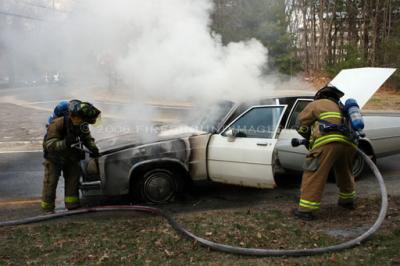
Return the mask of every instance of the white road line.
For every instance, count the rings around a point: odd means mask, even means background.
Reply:
[[[0,145],[2,144],[6,144],[10,145],[17,144],[15,145],[20,144],[42,144],[42,140],[33,140],[31,141],[3,141],[5,142],[0,141]]]
[[[6,154],[21,153],[34,153],[43,152],[43,150],[24,150],[20,151],[0,151],[0,154]]]
[[[165,104],[150,102],[146,102],[143,104],[150,106],[158,108],[171,109],[187,109],[192,107],[192,105],[172,104]],[[124,101],[110,101],[98,100],[94,100],[93,103],[97,104],[95,103],[110,105],[120,105],[135,104],[134,102]],[[43,104],[54,103],[58,103],[66,99],[59,99],[61,100],[42,101],[30,102],[26,102],[27,105],[34,105]]]
[[[93,103],[97,103],[113,105],[124,104],[131,104],[129,103],[135,104],[131,102],[124,102],[114,101],[110,101],[94,100]],[[31,105],[42,104],[55,103],[59,103],[60,101],[64,101],[68,99],[61,99],[59,100],[41,101],[27,102],[27,104],[33,104]]]
[[[57,103],[63,100],[52,100],[50,101],[43,101],[31,102],[27,102],[27,104],[40,104],[53,103]]]

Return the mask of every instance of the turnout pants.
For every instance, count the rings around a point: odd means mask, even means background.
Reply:
[[[355,197],[354,182],[354,177],[352,174],[352,166],[356,150],[353,146],[340,142],[331,142],[313,150],[307,155],[303,166],[304,170],[301,187],[301,192],[299,206],[299,210],[310,212],[319,209],[323,191],[330,171],[333,167],[336,179],[336,183],[339,189],[339,202],[345,203],[353,201]]]
[[[80,169],[79,162],[68,162],[61,165],[53,162],[49,160],[45,160],[43,164],[44,166],[44,176],[42,196],[41,206],[43,210],[49,211],[53,211],[55,207],[56,190],[58,182],[62,170],[65,183],[65,207],[70,210],[71,209],[75,209],[80,206],[79,197],[79,187]]]

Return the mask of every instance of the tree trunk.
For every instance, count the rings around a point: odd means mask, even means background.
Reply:
[[[377,54],[377,50],[378,32],[379,29],[378,24],[379,10],[379,6],[380,0],[375,0],[375,10],[373,26],[372,37],[372,48],[371,65],[374,66],[376,65]]]
[[[310,58],[308,44],[308,17],[307,19],[308,5],[307,0],[302,0],[302,7],[301,5],[302,11],[303,22],[304,36],[304,50],[305,58],[306,72],[309,73],[310,71]]]

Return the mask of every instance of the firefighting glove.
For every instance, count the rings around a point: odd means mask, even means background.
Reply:
[[[73,135],[72,134],[68,134],[65,138],[65,140],[64,140],[67,147],[71,147],[76,145],[79,144],[79,140]]]
[[[98,148],[92,148],[90,151],[89,157],[90,156],[92,158],[98,158],[100,156]]]

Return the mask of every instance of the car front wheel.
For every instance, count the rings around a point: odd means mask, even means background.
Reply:
[[[136,190],[139,195],[140,199],[145,202],[158,203],[165,203],[170,201],[174,199],[179,189],[179,179],[177,175],[172,171],[168,169],[154,169],[144,173],[136,184],[137,188]]]

